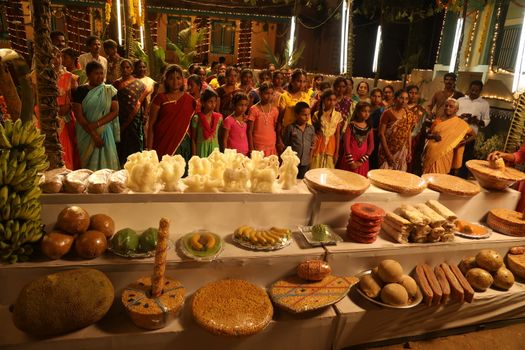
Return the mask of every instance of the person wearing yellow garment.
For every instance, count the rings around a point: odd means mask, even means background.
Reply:
[[[310,105],[310,97],[308,93],[304,91],[307,75],[305,71],[301,69],[296,69],[292,74],[287,90],[282,93],[279,99],[278,105],[279,113],[279,119],[277,129],[277,150],[279,154],[284,150],[284,146],[282,138],[282,133],[287,127],[295,122],[296,116],[293,109],[298,102],[304,102]],[[308,124],[311,124],[311,120],[308,120]]]

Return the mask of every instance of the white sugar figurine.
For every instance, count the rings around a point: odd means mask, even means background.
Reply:
[[[277,177],[279,160],[277,156],[273,155],[265,158],[263,152],[257,151],[252,151],[251,155],[252,157],[250,167],[252,169],[251,176],[251,192],[260,193],[270,193],[275,191],[275,181]]]
[[[173,155],[175,156],[164,155],[160,163],[160,167],[162,171],[160,177],[161,181],[164,186],[164,191],[169,192],[179,192],[182,190],[180,180],[184,174],[186,163],[184,159],[181,155]]]
[[[297,184],[298,166],[300,164],[300,160],[297,156],[297,153],[290,148],[292,147],[287,147],[285,151],[281,155],[282,164],[278,171],[279,175],[278,181],[281,185],[282,189],[286,190],[290,189]]]
[[[160,189],[161,185],[159,182],[160,171],[158,157],[156,151],[153,150],[149,151],[138,152],[128,156],[127,161],[124,166],[128,173],[127,183],[127,187],[134,192],[156,192]]]

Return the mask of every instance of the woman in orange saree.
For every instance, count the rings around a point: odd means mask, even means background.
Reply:
[[[426,137],[429,139],[425,147],[423,167],[423,173],[436,173],[449,174],[451,170],[455,171],[461,168],[464,148],[464,145],[468,142],[472,142],[475,138],[475,134],[468,124],[456,115],[458,108],[457,100],[450,98],[445,103],[443,118],[436,120],[431,127],[430,134]]]

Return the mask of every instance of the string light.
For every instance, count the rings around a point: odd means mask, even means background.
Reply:
[[[492,38],[492,43],[490,55],[489,65],[489,69],[492,70],[494,62],[495,51],[496,47],[497,38],[499,34],[499,25],[501,13],[501,3],[500,1],[496,14],[496,22],[495,27],[494,34]]]
[[[466,56],[465,65],[466,66],[468,67],[470,61],[471,53],[475,35],[476,33],[477,25],[480,13],[478,9],[475,14],[474,22],[472,23],[470,33],[469,39],[467,52]]]
[[[443,36],[444,30],[445,25],[448,12],[446,9],[444,14],[442,23],[440,35],[438,45],[436,57],[435,64],[438,64],[439,57],[440,53]]]

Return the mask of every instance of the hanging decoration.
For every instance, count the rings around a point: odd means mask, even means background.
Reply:
[[[489,67],[492,72],[495,57],[495,53],[498,35],[499,35],[500,23],[501,14],[502,6],[502,2],[500,1],[497,8],[495,26],[494,32],[492,38],[492,42],[490,54]]]
[[[478,9],[476,12],[475,10],[475,15],[470,27],[469,38],[467,45],[467,50],[465,54],[465,66],[468,66],[470,61],[472,49],[472,47],[477,28],[480,12]]]
[[[106,0],[105,3],[105,25],[107,26],[110,22],[111,18],[112,0]]]
[[[485,43],[487,38],[489,28],[489,24],[491,16],[492,10],[492,5],[487,5],[487,9],[486,7],[484,11],[485,12],[485,16],[482,33],[481,38],[478,42]],[[479,45],[478,48],[478,53],[481,54],[485,46],[483,45]]]
[[[137,15],[136,15],[138,7],[137,4],[137,0],[126,0],[128,4],[129,8],[129,18],[131,22],[132,25],[136,25],[137,23]]]

